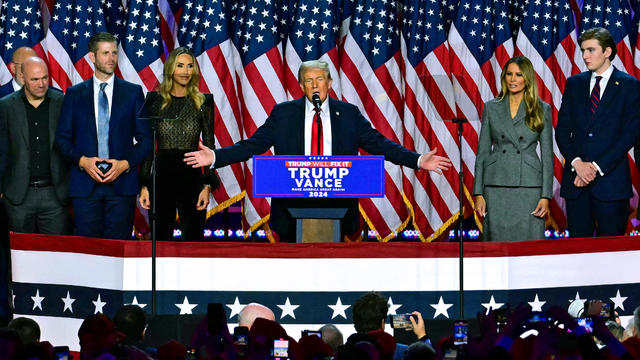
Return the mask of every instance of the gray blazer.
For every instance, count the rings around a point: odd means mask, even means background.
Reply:
[[[13,204],[18,205],[22,203],[26,194],[30,178],[29,128],[26,116],[26,112],[22,98],[25,90],[21,90],[8,95],[0,100],[0,142],[6,142],[7,162],[4,174],[0,174],[2,187],[0,191],[4,192],[4,196]],[[58,200],[63,204],[67,201],[69,183],[69,170],[68,166],[59,153],[53,146],[59,117],[64,96],[62,92],[49,89],[47,95],[50,101],[49,106],[50,167],[52,180]]]
[[[552,126],[550,106],[541,100],[544,116],[544,129],[539,133],[535,132],[527,127],[525,120],[526,113],[524,100],[520,105],[515,118],[511,118],[508,95],[501,100],[494,99],[485,103],[483,112],[481,129],[475,166],[475,172],[474,195],[483,195],[485,185],[519,187],[542,187],[541,197],[552,198],[553,174],[553,149]],[[540,146],[540,157],[536,151],[538,142]]]

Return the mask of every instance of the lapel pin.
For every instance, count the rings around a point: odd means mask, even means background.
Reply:
[[[619,82],[617,81],[614,83],[617,85],[619,85]]]
[[[341,114],[337,111],[336,110],[336,115],[338,116]]]

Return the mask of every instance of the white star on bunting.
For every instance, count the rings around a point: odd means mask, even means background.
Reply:
[[[453,306],[453,304],[448,304],[444,303],[443,298],[441,295],[439,301],[437,304],[430,304],[431,307],[435,309],[435,312],[433,317],[434,319],[440,315],[447,317],[445,318],[449,318],[448,311],[449,308]]]
[[[617,308],[619,308],[624,311],[624,301],[628,298],[626,297],[622,297],[620,293],[619,288],[615,297],[611,297],[610,300],[614,302],[614,309]]]
[[[231,314],[229,315],[229,319],[230,319],[234,316],[239,314],[242,309],[244,308],[245,304],[241,304],[239,301],[239,299],[236,295],[236,297],[233,304],[226,304],[227,307],[231,309]]]
[[[491,309],[495,310],[498,309],[504,305],[504,303],[496,303],[493,295],[492,295],[489,303],[482,303],[481,305],[487,309],[486,314],[488,314]]]
[[[103,308],[106,304],[106,302],[101,301],[101,296],[102,295],[98,294],[98,299],[97,297],[96,301],[92,301],[95,307],[94,314],[100,313],[104,313]]]
[[[540,301],[537,292],[536,294],[533,302],[528,302],[528,303],[532,308],[533,311],[542,311],[542,306],[547,302],[545,301]]]
[[[145,304],[139,303],[136,296],[134,296],[132,302],[124,305],[135,305],[139,306],[139,307],[144,309],[144,306],[145,308],[147,304]]]
[[[34,310],[37,308],[39,308],[42,312],[42,302],[45,298],[46,297],[41,297],[39,293],[39,289],[37,289],[35,296],[30,297],[33,301],[34,302],[32,310]]]
[[[295,319],[295,316],[294,311],[301,305],[291,305],[289,297],[287,297],[284,305],[277,305],[282,311],[282,313],[280,319],[281,319],[288,315]]]
[[[397,313],[397,309],[403,305],[401,304],[394,304],[392,299],[390,296],[388,302],[389,307],[388,311],[388,315],[396,315]]]
[[[351,306],[352,305],[343,305],[340,298],[339,296],[335,305],[328,305],[333,311],[333,313],[331,319],[333,319],[338,316],[342,316],[344,319],[348,319],[346,315],[345,310]]]
[[[64,313],[67,309],[72,313],[73,313],[72,304],[76,300],[70,297],[70,293],[68,290],[66,297],[60,299],[64,302],[64,306],[63,311]]]
[[[188,314],[192,314],[192,310],[198,305],[196,304],[190,304],[188,300],[187,296],[185,296],[182,304],[176,304],[174,305],[180,309],[180,315]]]

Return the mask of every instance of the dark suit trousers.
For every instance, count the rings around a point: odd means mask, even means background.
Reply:
[[[135,206],[135,196],[122,196],[117,194],[113,188],[113,184],[96,184],[91,194],[86,198],[72,198],[77,235],[90,237],[127,240],[132,239],[133,221],[133,214]]]
[[[591,190],[588,186],[577,199],[565,199],[566,203],[568,227],[570,237],[574,238],[581,237],[593,237],[595,232],[596,236],[619,236],[624,234],[628,220],[629,210],[629,200],[603,201],[598,199],[592,194]]]
[[[54,235],[63,235],[67,233],[67,208],[58,200],[54,186],[39,187],[28,187],[24,199],[21,204],[17,205],[13,204],[6,198],[5,201],[11,230],[15,232],[24,233],[38,233]]]

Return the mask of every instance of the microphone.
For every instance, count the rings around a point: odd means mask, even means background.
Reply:
[[[318,92],[314,92],[312,96],[312,102],[314,106],[316,113],[319,113],[321,109],[322,100],[321,102],[321,100]]]

